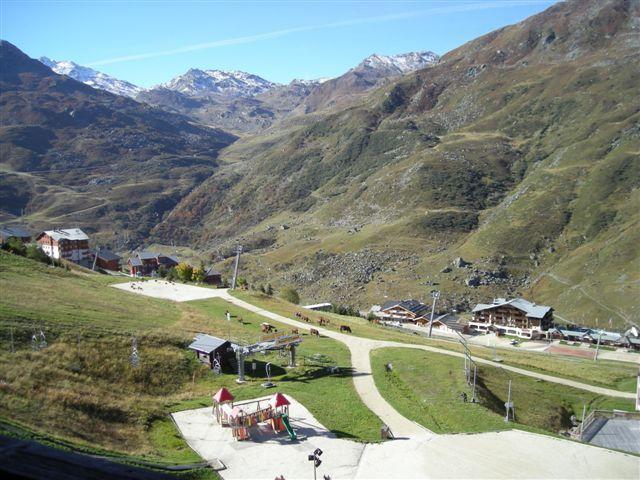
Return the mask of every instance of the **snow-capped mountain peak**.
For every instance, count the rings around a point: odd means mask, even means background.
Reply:
[[[374,54],[364,59],[357,68],[374,69],[382,69],[396,72],[399,74],[403,74],[420,69],[438,62],[439,56],[431,51],[425,51],[423,52],[412,52],[401,54],[388,56],[386,55]]]
[[[105,90],[118,95],[127,96],[133,98],[144,89],[129,82],[121,80],[90,68],[79,65],[72,61],[58,61],[52,60],[47,57],[40,57],[40,62],[51,68],[54,72],[62,75],[66,75],[78,81],[82,82],[95,88]]]
[[[177,91],[184,94],[194,96],[204,95],[212,93],[219,94],[243,96],[253,96],[264,92],[278,85],[265,79],[256,75],[241,71],[203,70],[193,68],[188,70],[185,74],[178,76],[166,83],[159,86],[163,88]]]

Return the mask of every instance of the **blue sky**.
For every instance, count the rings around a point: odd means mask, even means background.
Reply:
[[[556,1],[544,0],[400,0],[396,1],[362,0],[235,1],[97,0],[92,1],[72,0],[0,0],[0,37],[13,43],[32,57],[47,56],[56,60],[71,60],[145,87],[164,82],[192,67],[247,71],[284,84],[295,78],[336,77],[372,53],[393,54],[427,49],[442,54],[476,37],[500,27],[520,21],[547,8]]]

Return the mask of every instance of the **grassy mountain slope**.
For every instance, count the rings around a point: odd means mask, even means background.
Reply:
[[[218,299],[179,303],[145,297],[110,287],[117,278],[54,267],[0,251],[0,353],[0,431],[7,421],[48,437],[52,436],[95,453],[101,449],[114,453],[130,455],[161,463],[199,463],[199,457],[186,445],[168,416],[169,412],[211,405],[211,394],[222,386],[228,387],[239,400],[264,396],[265,362],[272,362],[273,379],[281,392],[291,395],[305,404],[322,423],[343,437],[372,441],[379,439],[379,420],[359,399],[349,373],[350,361],[348,349],[337,341],[305,335],[298,351],[299,367],[285,370],[288,360],[274,352],[257,356],[258,371],[247,374],[247,383],[241,386],[235,383],[236,375],[232,370],[216,377],[186,348],[196,332],[205,332],[222,337],[229,335],[236,341],[254,343],[261,336],[260,325],[264,318]],[[32,347],[32,334],[39,338],[40,330],[46,334],[47,347],[35,351]],[[136,336],[140,360],[137,368],[130,365],[132,339]],[[340,366],[343,373],[328,375],[325,369],[327,364]],[[225,318],[226,309],[232,313],[234,320],[230,325]],[[290,331],[285,325],[272,322],[282,331]],[[330,405],[325,401],[328,396],[337,400]]]
[[[482,298],[520,293],[553,305],[565,320],[592,324],[609,320],[620,328],[638,319],[640,256],[638,250],[638,153],[640,149],[639,103],[639,3],[614,0],[605,2],[566,2],[522,22],[485,35],[445,55],[439,63],[375,92],[345,110],[316,116],[311,124],[288,124],[282,130],[241,140],[224,151],[221,169],[183,199],[154,232],[155,237],[197,243],[203,250],[225,252],[238,239],[249,248],[245,261],[251,280],[299,286],[305,300],[333,300],[364,305],[397,296],[422,298],[437,285],[444,293],[444,304],[464,308]],[[472,262],[471,267],[442,271],[459,255]]]
[[[235,140],[234,136],[219,130],[196,125],[185,117],[169,113],[90,87],[65,76],[55,74],[41,63],[28,57],[8,42],[2,41],[0,45],[0,113],[2,121],[0,127],[0,220],[12,220],[24,213],[22,220],[35,228],[79,225],[91,232],[100,231],[104,240],[112,240],[117,235],[139,241],[188,192],[213,173],[217,164],[217,151]]]

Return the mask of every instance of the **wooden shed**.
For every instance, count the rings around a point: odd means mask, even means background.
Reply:
[[[231,367],[232,363],[235,358],[235,354],[234,345],[228,340],[223,339],[206,334],[201,333],[196,335],[193,342],[187,347],[195,351],[197,359],[207,364],[213,369],[216,359],[219,363],[221,368]]]

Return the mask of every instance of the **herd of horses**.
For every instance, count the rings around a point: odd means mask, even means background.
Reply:
[[[264,333],[268,333],[277,332],[276,328],[268,323],[265,322],[261,324],[261,331]],[[331,324],[330,319],[326,319],[323,317],[318,318],[318,326],[326,326]],[[305,322],[310,323],[311,319],[300,312],[296,312],[295,315],[298,318],[305,321]],[[347,325],[340,325],[339,328],[340,332],[352,333],[351,327]],[[319,330],[315,328],[310,328],[309,333],[310,335],[318,337],[320,336]],[[291,334],[299,334],[299,328],[291,329]]]
[[[326,326],[331,324],[330,319],[325,318],[321,316],[317,321],[319,326]],[[295,317],[308,323],[312,320],[307,316],[299,312],[295,312]],[[339,330],[341,332],[345,332],[352,333],[351,327],[347,325],[340,325]],[[310,335],[320,336],[319,330],[315,328],[310,328]],[[291,333],[298,333],[298,329],[294,329]]]

